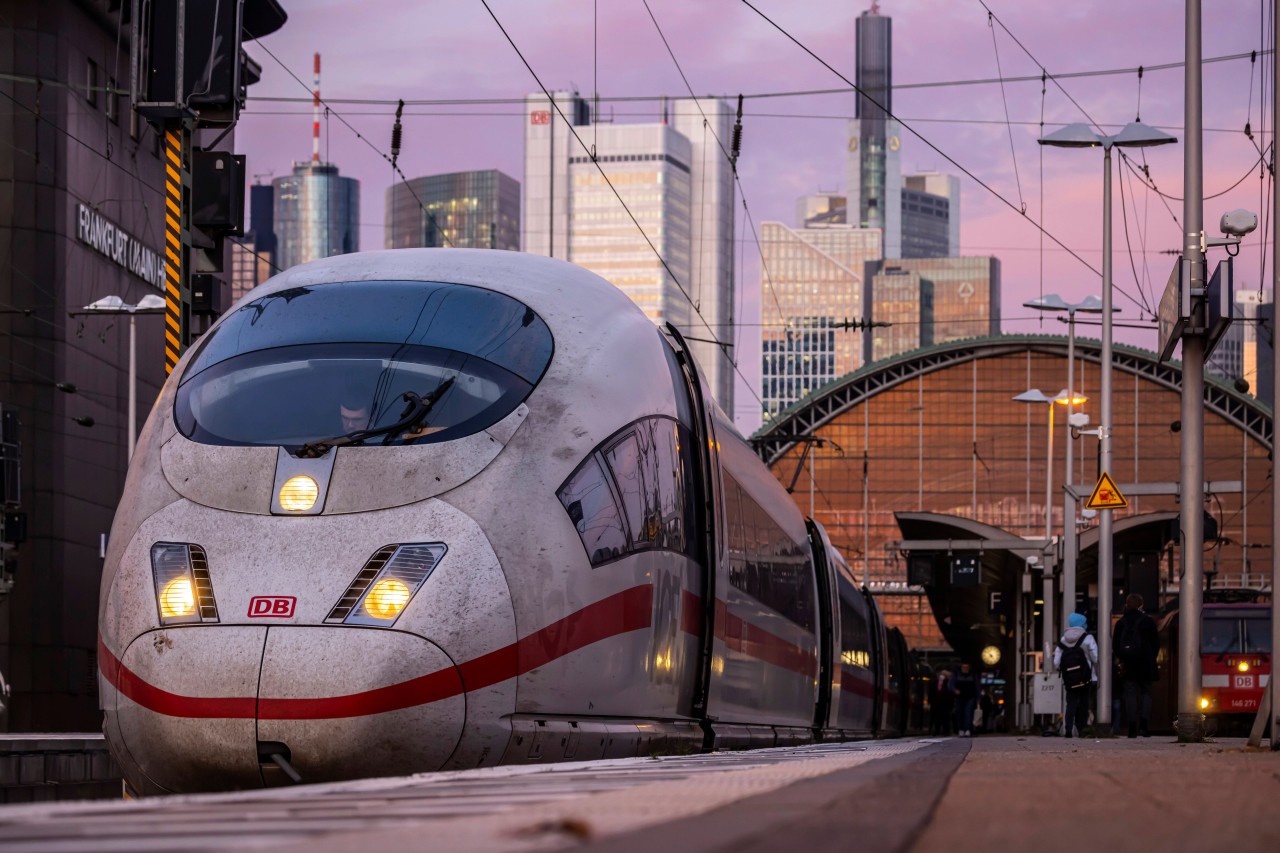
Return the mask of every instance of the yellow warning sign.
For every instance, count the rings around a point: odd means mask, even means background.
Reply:
[[[1085,504],[1085,508],[1093,510],[1114,509],[1128,509],[1128,501],[1119,489],[1117,485],[1107,472],[1103,472],[1089,498]]]

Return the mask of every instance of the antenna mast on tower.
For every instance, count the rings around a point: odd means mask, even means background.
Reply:
[[[312,162],[320,162],[320,55],[317,51],[314,56],[314,89],[313,112],[313,147]]]

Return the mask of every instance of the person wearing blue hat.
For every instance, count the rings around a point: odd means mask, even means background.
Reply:
[[[1096,641],[1087,631],[1087,619],[1082,613],[1072,613],[1068,619],[1068,628],[1055,648],[1052,665],[1061,673],[1063,690],[1066,696],[1066,706],[1064,736],[1070,738],[1075,734],[1082,734],[1087,725],[1091,693],[1096,682],[1099,657]]]

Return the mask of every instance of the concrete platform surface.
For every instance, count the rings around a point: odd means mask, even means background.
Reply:
[[[1280,851],[1280,753],[1248,751],[1241,740],[1183,747],[1165,738],[1099,741],[986,736],[978,739],[908,739],[697,755],[498,768],[219,794],[154,798],[137,801],[0,807],[0,849],[7,853],[80,851],[207,850],[266,849],[318,853],[344,851],[526,851],[575,850],[610,853],[891,851],[895,853],[1057,851],[1187,851],[1191,853]]]
[[[1168,737],[1098,740],[1085,739],[992,737],[976,739],[911,853],[952,853],[981,850],[1050,853],[1181,851],[1203,853],[1280,851],[1280,753],[1248,750],[1243,739],[1223,739],[1211,744],[1180,745]]]

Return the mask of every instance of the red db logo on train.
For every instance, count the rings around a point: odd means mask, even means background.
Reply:
[[[255,596],[251,598],[247,616],[253,618],[288,618],[293,616],[296,603],[296,597],[288,596]]]

